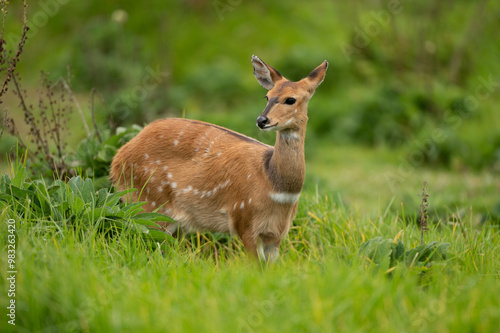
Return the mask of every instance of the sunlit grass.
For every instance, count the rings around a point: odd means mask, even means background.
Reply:
[[[474,212],[456,223],[431,223],[424,242],[436,241],[450,244],[448,259],[426,267],[412,267],[400,263],[388,271],[379,271],[366,259],[356,257],[356,252],[364,241],[377,237],[399,239],[409,248],[420,244],[420,230],[414,217],[404,216],[401,204],[393,202],[394,210],[382,208],[379,213],[366,214],[362,208],[345,204],[328,192],[310,190],[303,193],[297,217],[288,238],[282,244],[278,264],[264,267],[248,259],[239,240],[210,234],[194,234],[166,244],[155,243],[125,232],[109,237],[98,233],[92,236],[82,234],[69,227],[59,229],[51,227],[49,221],[27,222],[14,216],[10,207],[3,206],[2,219],[15,218],[17,225],[17,332],[72,332],[133,332],[137,331],[164,332],[205,331],[209,332],[342,331],[419,332],[496,331],[500,320],[499,279],[500,236],[497,225],[487,223],[479,228],[474,223]],[[6,226],[2,223],[0,236],[6,240]],[[12,328],[4,320],[1,324],[2,332]],[[432,206],[433,191],[429,189]]]

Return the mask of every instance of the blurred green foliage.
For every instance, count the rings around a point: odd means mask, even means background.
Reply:
[[[309,141],[326,140],[339,144],[354,143],[375,147],[380,146],[400,147],[409,155],[420,153],[425,164],[461,168],[500,168],[499,115],[495,108],[500,101],[500,64],[497,60],[499,53],[500,5],[491,1],[456,1],[452,2],[359,0],[346,2],[327,2],[316,0],[305,2],[202,0],[152,2],[147,5],[134,1],[83,2],[49,0],[30,4],[28,17],[32,30],[19,68],[26,80],[36,80],[37,71],[44,69],[56,76],[65,74],[69,65],[74,73],[73,87],[84,95],[94,87],[103,95],[117,125],[140,124],[165,116],[183,116],[214,122],[271,143],[274,138],[262,136],[253,124],[265,104],[264,91],[253,79],[250,56],[255,53],[291,80],[299,80],[326,58],[330,64],[326,79],[310,103]],[[6,26],[7,36],[12,37],[20,23],[10,20]],[[109,117],[103,105],[96,109],[100,121]],[[12,3],[11,10],[20,16],[20,6]],[[431,135],[437,131],[444,133],[438,140]]]

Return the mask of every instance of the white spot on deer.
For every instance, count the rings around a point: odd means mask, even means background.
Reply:
[[[252,199],[251,197],[248,201],[248,204],[250,204],[252,200]]]
[[[284,124],[285,126],[291,124],[289,123],[293,123],[291,122],[296,118],[291,117],[293,118],[290,119]]]
[[[217,187],[213,189],[212,192],[214,195],[217,191]]]
[[[295,109],[294,113],[297,113],[297,109]]]
[[[158,188],[158,192],[161,192],[159,193],[163,192],[163,187],[159,186]]]
[[[168,178],[172,178],[172,174],[170,173],[168,173],[167,176]]]
[[[156,202],[154,201],[151,203],[152,207],[155,207],[156,206]]]
[[[165,214],[170,214],[171,210],[170,208],[166,209],[164,211]]]
[[[173,188],[176,188],[177,186],[178,185],[174,182],[173,182],[169,185]]]
[[[137,179],[137,175],[134,175],[133,179],[136,180]]]
[[[183,193],[187,193],[191,191],[192,190],[192,186],[190,184],[188,187],[183,189]]]
[[[212,191],[208,191],[206,195],[208,198],[212,193]]]
[[[236,210],[237,203],[235,203],[233,207],[233,210]]]
[[[247,177],[247,179],[250,179],[251,175],[252,174],[248,174]]]
[[[160,164],[161,163],[160,160],[156,160],[156,164]]]
[[[228,186],[230,182],[229,178],[228,180],[226,180],[224,184],[223,183],[222,188],[224,188]]]
[[[174,140],[173,144],[174,142],[174,146],[177,146],[179,142],[178,140]]]
[[[244,207],[244,203],[242,200],[240,207],[240,209],[243,209]]]
[[[201,196],[202,199],[205,195],[206,191],[202,191]]]
[[[145,155],[144,153],[144,159],[148,159],[149,157],[150,156],[146,153]]]
[[[193,193],[196,195],[200,192],[196,189],[194,189]]]
[[[221,156],[222,152],[219,152],[217,155],[218,157]]]
[[[150,192],[150,190],[148,186],[146,189],[147,194],[151,193]]]
[[[149,172],[149,169],[147,167],[143,167],[144,172],[147,173]]]
[[[272,200],[278,203],[285,204],[296,204],[299,199],[301,193],[296,193],[280,192],[274,193],[276,192],[270,192],[269,194]]]
[[[164,171],[166,171],[168,168],[168,166],[163,166],[162,169]]]

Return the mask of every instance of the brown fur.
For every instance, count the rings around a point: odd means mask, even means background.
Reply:
[[[254,70],[260,83],[270,89],[267,98],[279,101],[265,109],[271,124],[276,124],[277,138],[274,148],[248,137],[218,126],[199,121],[183,119],[168,119],[158,120],[145,127],[137,136],[119,150],[112,162],[111,178],[120,191],[131,187],[140,189],[131,196],[133,201],[146,201],[145,211],[152,211],[161,206],[159,212],[171,216],[185,231],[198,231],[227,232],[240,236],[248,252],[257,257],[257,247],[260,246],[265,260],[275,260],[281,240],[287,234],[296,212],[298,203],[291,200],[301,191],[305,177],[304,146],[307,117],[307,104],[315,89],[323,79],[327,66],[326,61],[313,71],[314,75],[297,82],[291,82],[282,77],[277,71],[257,58],[253,57]],[[288,97],[294,97],[298,101],[293,105],[283,104]]]

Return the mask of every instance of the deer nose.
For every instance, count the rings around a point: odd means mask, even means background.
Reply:
[[[269,124],[269,119],[267,117],[260,115],[257,119],[257,126],[262,129],[266,126],[265,125]]]

